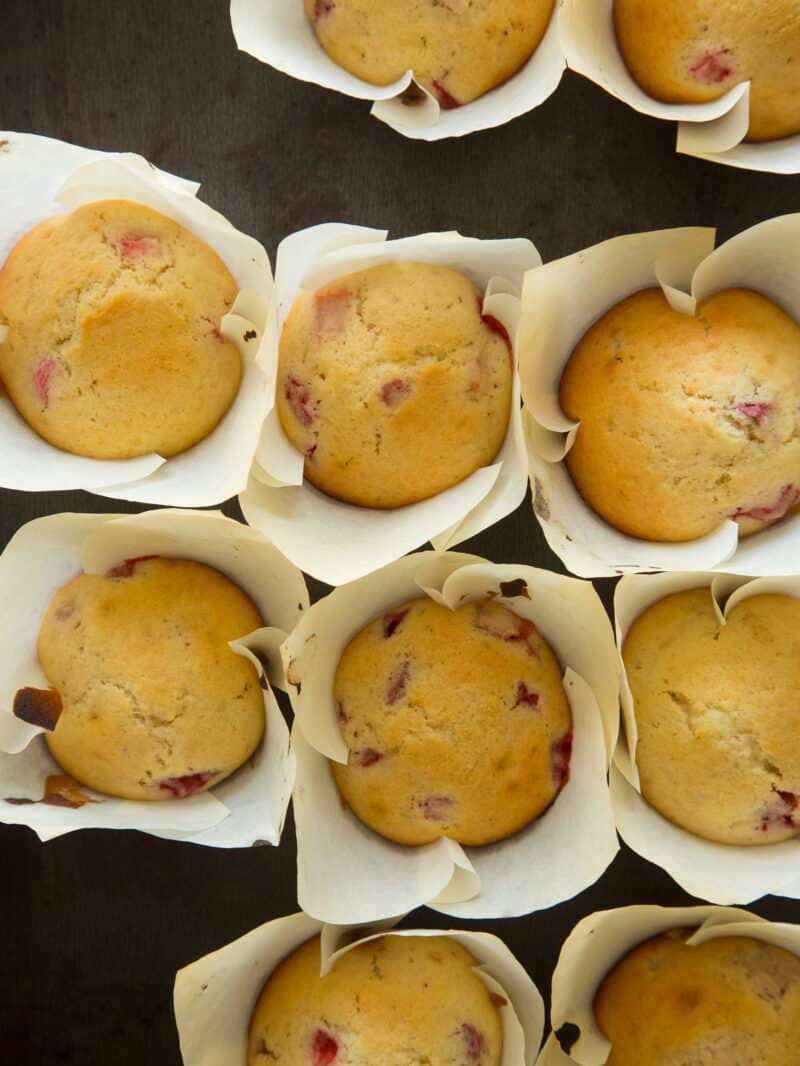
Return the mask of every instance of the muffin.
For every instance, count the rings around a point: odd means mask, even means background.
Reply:
[[[342,798],[360,820],[383,837],[402,844],[421,845],[445,836],[467,845],[482,845],[507,837],[528,824],[550,805],[568,778],[572,738],[571,715],[557,659],[533,624],[492,600],[466,604],[454,611],[427,598],[402,603],[370,623],[351,640],[340,659],[333,684],[341,734],[349,750],[347,764],[332,763],[332,772]]]
[[[544,37],[553,11],[555,0],[403,0],[399,3],[388,0],[304,0],[306,14],[322,48],[337,64],[355,76],[374,85],[390,85],[410,69],[418,80],[434,95],[443,109],[452,109],[473,100],[509,79],[526,63]]]
[[[141,204],[117,200],[93,202],[68,213],[47,218],[21,237],[0,271],[0,321],[8,324],[8,337],[0,346],[0,376],[17,411],[40,437],[64,451],[95,459],[123,459],[154,453],[167,457],[182,452],[207,436],[223,417],[236,396],[242,374],[240,351],[220,334],[220,320],[230,309],[238,292],[236,282],[218,255],[201,239],[171,219]]]
[[[286,436],[305,456],[305,477],[324,493],[347,502],[372,508],[394,508],[429,498],[459,482],[494,459],[505,438],[510,413],[513,367],[511,341],[500,321],[482,313],[482,294],[465,274],[449,268],[423,262],[401,262],[368,268],[301,295],[291,308],[281,335],[276,407]]]
[[[51,687],[59,694],[62,708],[52,731],[44,734],[52,756],[73,778],[101,792],[131,800],[159,800],[181,797],[212,787],[230,775],[252,755],[263,735],[265,718],[262,692],[254,666],[227,645],[263,625],[256,607],[240,589],[218,571],[197,562],[173,558],[145,557],[126,561],[104,576],[83,573],[57,591],[42,621],[37,648],[40,663]]]
[[[744,80],[750,82],[750,123],[746,141],[766,141],[781,138],[800,132],[800,12],[796,0],[749,0],[745,4],[727,0],[614,0],[614,22],[619,49],[632,77],[650,97],[674,104],[701,103],[716,99]]]
[[[643,797],[666,818],[692,833],[715,842],[736,845],[770,844],[793,837],[800,831],[800,600],[790,596],[771,594],[751,596],[732,607],[724,625],[719,622],[709,588],[697,588],[668,596],[652,605],[637,618],[624,641],[623,658],[633,700],[638,736],[636,755]]]
[[[310,939],[283,961],[266,982],[252,1015],[248,1040],[247,1066],[267,1066],[276,1061],[287,1066],[331,1066],[338,1061],[351,1066],[396,1066],[426,1063],[430,1066],[499,1066],[502,1056],[502,1027],[496,999],[473,970],[478,961],[454,940],[442,936],[404,937],[387,935],[355,946],[338,959],[328,975],[320,977],[320,937]]]
[[[772,301],[744,288],[723,291],[699,303],[695,317],[673,311],[659,288],[638,292],[613,307],[592,326],[573,351],[560,382],[560,402],[565,414],[581,423],[566,462],[571,477],[587,504],[616,529],[642,540],[676,542],[694,540],[714,531],[726,519],[736,520],[741,535],[754,533],[786,516],[800,501],[800,327]]]
[[[690,947],[686,942],[695,929],[674,929],[644,942],[620,960],[600,985],[593,1005],[598,1025],[613,1045],[606,1066],[747,1066],[797,1066],[800,1025],[800,959],[790,952],[755,938],[739,936],[718,937]]]

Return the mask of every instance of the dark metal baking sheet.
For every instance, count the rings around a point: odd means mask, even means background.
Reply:
[[[567,73],[557,93],[536,111],[496,130],[431,145],[404,139],[369,116],[368,105],[285,77],[236,51],[223,0],[0,0],[0,127],[39,133],[102,149],[136,151],[167,170],[202,181],[201,196],[239,227],[262,241],[272,257],[283,234],[330,219],[388,228],[394,236],[451,228],[482,237],[529,236],[548,260],[622,232],[690,224],[717,225],[721,240],[774,214],[800,210],[800,178],[749,173],[675,155],[675,128],[638,115],[576,76]],[[42,846],[28,829],[0,826],[0,1063],[15,1066],[70,1064],[78,1066],[177,1066],[180,1061],[170,1002],[175,969],[272,917],[296,911],[294,837],[290,822],[279,850],[266,847],[233,852],[167,842],[134,832],[84,831]],[[595,909],[645,901],[677,905],[688,899],[664,873],[624,849],[599,883],[568,903],[528,918],[479,923],[505,938],[546,995],[559,946],[576,920]],[[496,561],[520,561],[562,570],[545,545],[527,501],[513,516],[463,546]],[[30,518],[63,510],[138,510],[134,506],[76,492],[33,495],[0,490],[3,545]],[[779,920],[800,920],[800,903],[766,898],[751,909]],[[412,917],[421,926],[447,925],[449,921],[423,909]],[[608,604],[612,582],[596,583]]]

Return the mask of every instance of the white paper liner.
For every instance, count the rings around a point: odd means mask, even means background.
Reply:
[[[170,217],[205,240],[225,262],[241,289],[232,309],[222,320],[221,331],[242,352],[243,376],[237,397],[222,421],[209,436],[186,452],[167,460],[155,454],[127,460],[96,460],[73,455],[48,444],[26,424],[6,397],[0,398],[0,486],[29,491],[53,491],[80,488],[120,499],[185,506],[210,506],[237,494],[246,483],[263,416],[266,384],[256,361],[271,291],[271,269],[265,249],[254,239],[237,231],[226,219],[196,198],[198,185],[159,171],[138,155],[102,153],[31,134],[0,132],[4,146],[0,156],[0,265],[19,238],[41,219],[96,200],[119,198],[143,203]]]
[[[326,223],[294,234],[281,241],[276,262],[275,296],[263,348],[263,361],[271,398],[249,485],[239,499],[248,523],[262,530],[278,548],[302,570],[334,586],[355,579],[386,564],[431,539],[436,548],[447,548],[473,535],[511,513],[523,500],[528,476],[521,420],[518,374],[514,375],[509,425],[503,445],[492,464],[477,471],[457,485],[429,499],[390,511],[354,506],[327,496],[303,480],[303,456],[284,436],[274,403],[280,331],[293,302],[303,289],[313,289],[333,279],[381,263],[414,260],[449,266],[466,273],[485,294],[483,309],[503,323],[513,343],[519,318],[518,294],[525,271],[542,263],[535,247],[526,239],[485,241],[446,232],[388,241],[386,231]]]
[[[500,125],[539,106],[556,90],[565,67],[557,26],[556,7],[547,32],[534,53],[522,69],[505,83],[468,104],[451,110],[442,110],[434,97],[420,83],[415,83],[421,94],[419,102],[413,105],[404,103],[401,96],[413,81],[413,74],[410,70],[389,86],[375,86],[349,73],[333,61],[319,44],[299,0],[232,0],[230,8],[233,30],[237,45],[243,51],[289,75],[354,97],[373,101],[372,114],[405,136],[430,141],[461,135]]]
[[[311,937],[321,934],[322,973],[326,973],[334,961],[358,944],[390,931],[393,923],[386,923],[382,929],[326,926],[301,912],[266,923],[235,941],[178,971],[174,989],[174,1008],[184,1066],[230,1066],[244,1061],[250,1019],[264,982],[284,958]],[[421,937],[447,936],[457,941],[477,959],[476,973],[487,986],[509,1002],[500,1009],[504,1040],[501,1066],[532,1066],[540,1044],[544,1025],[544,1009],[540,994],[524,969],[503,942],[490,934],[478,932],[427,930],[397,930],[394,935]]]
[[[800,213],[761,222],[713,250],[714,230],[699,228],[672,229],[617,237],[527,273],[523,286],[519,341],[524,430],[526,435],[534,509],[548,543],[570,571],[586,578],[658,570],[707,571],[714,569],[759,576],[788,574],[800,570],[800,516],[795,515],[738,542],[738,524],[728,519],[706,537],[683,543],[648,542],[628,536],[611,527],[582,500],[562,460],[573,443],[578,424],[565,417],[558,403],[559,382],[572,351],[591,325],[611,307],[642,288],[660,286],[674,310],[693,315],[697,303],[722,290],[739,286],[753,289],[770,298],[800,323],[800,260],[795,253],[800,234]]]
[[[270,679],[284,685],[278,647],[309,603],[303,576],[256,532],[216,512],[153,511],[133,516],[77,514],[60,514],[34,520],[21,528],[0,557],[0,583],[7,608],[0,618],[0,645],[5,665],[0,674],[0,822],[29,825],[43,841],[83,827],[134,828],[161,836],[221,847],[249,846],[258,840],[278,844],[294,778],[294,761],[286,725],[256,653],[268,662]],[[6,797],[42,799],[45,776],[63,772],[49,754],[41,730],[14,717],[12,710],[15,692],[22,687],[48,688],[35,651],[40,622],[55,592],[80,572],[103,573],[123,560],[151,554],[193,559],[218,569],[248,593],[269,625],[230,643],[233,649],[253,661],[264,686],[266,738],[254,755],[237,773],[210,791],[184,798],[151,802],[116,799],[83,788],[84,793],[99,801],[74,809],[41,804],[17,805],[6,802]]]
[[[696,944],[728,936],[747,936],[778,946],[800,956],[800,926],[769,921],[739,909],[708,906],[669,908],[647,905],[640,905],[593,913],[577,924],[563,945],[553,977],[552,988],[551,1023],[553,1030],[537,1062],[537,1066],[568,1066],[571,1062],[584,1066],[605,1066],[611,1046],[598,1027],[594,1016],[593,1003],[597,988],[605,976],[621,958],[640,943],[670,929],[692,926],[700,927],[687,943]],[[567,1022],[579,1026],[580,1036],[567,1055],[562,1052],[554,1033]]]
[[[339,589],[314,605],[291,634],[283,649],[287,677],[301,688],[289,686],[296,717],[292,738],[298,766],[294,806],[298,845],[298,902],[309,914],[340,924],[384,919],[425,903],[443,913],[471,918],[516,916],[553,905],[578,893],[601,875],[618,850],[607,793],[606,766],[616,738],[618,715],[617,673],[608,618],[591,585],[522,565],[497,565],[460,553],[422,552],[400,560],[378,572]],[[333,680],[341,653],[351,637],[375,616],[397,604],[424,594],[452,608],[490,594],[536,624],[565,667],[565,685],[573,716],[574,739],[569,782],[544,814],[511,838],[481,848],[465,848],[446,837],[420,848],[395,844],[380,837],[344,808],[326,760],[346,761],[347,748],[339,732],[333,698]],[[531,598],[500,596],[500,583],[522,578]]]
[[[615,592],[615,614],[620,676],[621,704],[625,732],[620,735],[610,775],[610,790],[617,827],[624,840],[635,852],[664,869],[691,895],[720,904],[746,903],[767,894],[797,896],[800,888],[800,842],[797,838],[770,845],[738,846],[713,843],[684,830],[663,817],[642,797],[635,759],[637,733],[633,702],[620,652],[632,624],[648,607],[670,595],[693,588],[707,587],[721,622],[737,604],[752,596],[772,593],[800,597],[800,577],[746,579],[741,577],[708,573],[676,573],[644,576],[631,574],[620,581]]]
[[[612,15],[613,0],[563,0],[558,22],[559,36],[568,67],[585,76],[639,112],[649,116],[678,122],[677,151],[711,161],[753,170],[790,174],[800,172],[800,135],[767,142],[743,142],[749,125],[749,81],[737,85],[718,99],[707,103],[672,104],[657,100],[643,91],[629,73],[617,44]]]

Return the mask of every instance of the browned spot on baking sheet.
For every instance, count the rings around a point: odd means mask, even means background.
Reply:
[[[427,95],[413,80],[406,89],[397,97],[404,106],[413,107],[419,106],[425,102]]]
[[[36,803],[43,803],[49,805],[76,809],[88,803],[97,803],[102,801],[93,799],[83,793],[81,784],[68,775],[59,774],[49,776],[45,779],[44,794],[41,800],[35,800],[27,798],[6,797],[5,802],[14,805],[26,805]]]
[[[506,598],[516,598],[523,597],[530,600],[527,583],[524,579],[520,578],[500,583],[500,594]]]
[[[550,518],[550,512],[549,503],[546,497],[541,483],[539,479],[535,477],[534,482],[534,493],[533,508],[536,514],[545,521]]]
[[[83,792],[81,783],[67,775],[51,775],[46,778],[44,794],[42,802],[49,805],[78,808],[88,803],[96,803],[101,801],[92,799]]]
[[[62,709],[62,703],[60,695],[55,689],[39,689],[31,687],[25,687],[17,691],[14,699],[13,712],[19,719],[37,727],[50,731],[54,730]]]

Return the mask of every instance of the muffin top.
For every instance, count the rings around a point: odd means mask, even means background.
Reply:
[[[738,936],[720,937],[690,947],[686,942],[695,929],[674,929],[642,943],[616,964],[599,987],[594,1005],[598,1025],[613,1045],[606,1066],[796,1066],[800,1017],[800,959],[790,952],[754,938]]]
[[[800,132],[800,10],[795,0],[659,0],[614,0],[614,22],[619,49],[634,80],[653,98],[671,103],[699,103],[716,99],[743,81],[750,81],[750,124],[746,140],[763,141],[781,138]]]
[[[709,534],[727,518],[736,520],[742,535],[754,533],[782,518],[800,502],[800,326],[771,301],[747,289],[725,290],[700,303],[695,317],[673,311],[659,288],[638,292],[611,308],[589,329],[572,354],[561,378],[560,401],[565,414],[581,423],[566,462],[579,493],[600,516],[623,533],[649,541],[687,541]]]
[[[465,104],[507,80],[527,62],[546,32],[554,7],[554,0],[373,0],[304,0],[305,12],[323,49],[338,65],[363,80],[376,85],[389,85],[411,68],[418,80],[436,97],[444,110]]]
[[[320,977],[320,937],[309,940],[289,955],[267,980],[252,1015],[248,1039],[247,1066],[268,1066],[275,1061],[288,1066],[410,1066],[414,1064],[445,1066],[499,1066],[502,1055],[502,1027],[496,999],[472,969],[479,964],[469,952],[452,939],[440,936],[404,937],[388,935],[357,945],[338,959],[328,975]]]
[[[649,607],[636,619],[624,642],[623,657],[634,704],[638,736],[636,755],[643,797],[666,818],[699,837],[726,844],[769,844],[795,836],[800,830],[800,599],[785,595],[756,595],[739,602],[728,614],[725,625],[718,621],[709,588],[698,588],[668,596]]]
[[[370,623],[351,640],[340,659],[333,685],[341,732],[349,751],[347,764],[331,763],[334,779],[346,803],[360,820],[384,837],[402,844],[419,845],[447,836],[467,845],[479,845],[502,839],[522,828],[549,806],[568,778],[572,736],[571,713],[562,684],[562,671],[553,652],[532,623],[491,600],[466,604],[454,611],[426,598],[403,603]]]
[[[227,645],[263,625],[254,603],[224,575],[206,565],[182,559],[147,557],[125,561],[105,575],[81,574],[57,591],[43,619],[36,650],[49,684],[60,694],[62,709],[53,732],[44,734],[52,755],[71,776],[98,791],[128,799],[157,800],[182,797],[217,784],[250,758],[264,734],[263,694],[253,665]]]
[[[237,284],[222,260],[204,241],[169,218],[141,204],[116,200],[92,202],[71,212],[45,219],[21,238],[0,270],[0,321],[8,324],[8,337],[0,346],[0,374],[14,406],[37,434],[60,449],[94,459],[124,459],[155,452],[167,458],[192,446],[212,431],[234,401],[242,377],[239,349],[224,339],[218,326],[236,298]]]
[[[373,267],[336,280],[295,300],[281,336],[276,405],[284,433],[305,456],[305,477],[325,493],[350,503],[377,508],[395,508],[427,498],[457,483],[494,459],[505,437],[510,411],[513,365],[510,340],[502,324],[482,312],[482,296],[474,284],[461,272],[428,263],[404,262]]]

